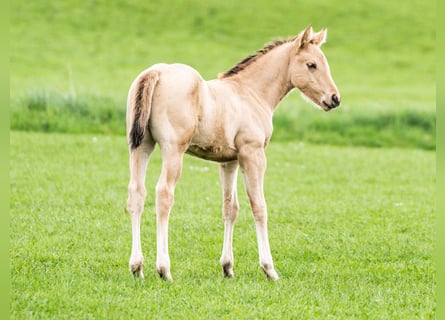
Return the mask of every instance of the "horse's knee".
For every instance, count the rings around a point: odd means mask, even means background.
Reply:
[[[127,210],[130,214],[139,213],[143,212],[144,203],[146,195],[146,191],[145,186],[135,186],[137,185],[130,184],[128,188]]]
[[[173,189],[165,185],[160,185],[159,183],[156,187],[156,198],[157,202],[156,204],[158,208],[158,213],[168,213],[173,205],[174,199],[174,193]]]
[[[224,216],[224,220],[228,220],[234,222],[237,218],[239,209],[238,205],[232,205],[226,212],[225,210]]]
[[[266,221],[267,219],[267,208],[265,204],[263,204],[251,203],[252,213],[255,220],[257,222],[261,223]]]
[[[226,220],[234,221],[236,218],[238,214],[239,209],[239,205],[238,201],[236,197],[225,197],[223,203],[223,219]]]

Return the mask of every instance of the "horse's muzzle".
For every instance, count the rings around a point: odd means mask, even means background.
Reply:
[[[340,98],[335,94],[333,94],[331,98],[332,102],[332,107],[334,108],[339,106],[340,104]]]
[[[338,94],[332,94],[330,103],[327,102],[323,100],[323,104],[326,108],[323,109],[326,111],[328,111],[337,107],[340,105],[340,98],[336,95]]]

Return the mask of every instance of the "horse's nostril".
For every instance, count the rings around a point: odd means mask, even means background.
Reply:
[[[340,104],[340,100],[336,94],[333,94],[331,98],[334,106],[338,106]]]

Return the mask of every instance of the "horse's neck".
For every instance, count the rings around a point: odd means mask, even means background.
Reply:
[[[290,56],[289,50],[291,50],[290,44],[284,44],[267,53],[238,74],[235,80],[239,82],[239,84],[255,94],[260,100],[272,110],[275,110],[281,100],[292,88],[288,71]]]

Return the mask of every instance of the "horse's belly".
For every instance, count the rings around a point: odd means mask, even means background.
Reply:
[[[187,150],[186,153],[203,159],[218,162],[227,162],[232,161],[237,159],[237,154],[236,150],[227,146],[215,146],[209,145],[207,146],[195,144],[192,143]]]

